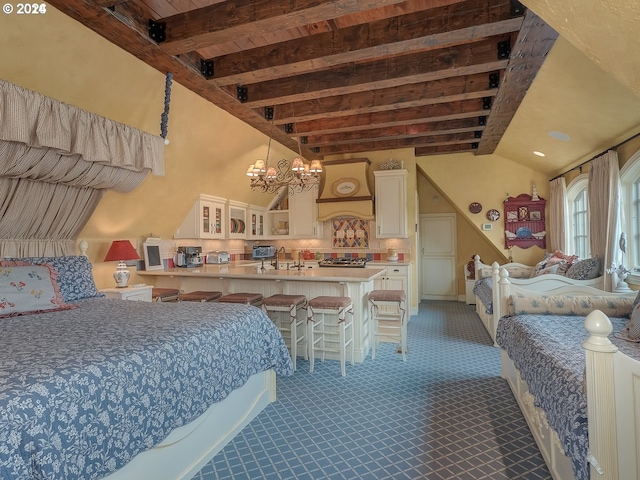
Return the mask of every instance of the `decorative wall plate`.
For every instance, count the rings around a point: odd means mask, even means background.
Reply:
[[[497,221],[500,217],[500,213],[498,210],[494,209],[490,209],[487,213],[487,219],[489,219],[491,221]]]
[[[338,180],[334,182],[332,186],[332,190],[333,194],[339,197],[348,197],[354,195],[359,191],[360,185],[358,180],[354,178],[346,177]]]
[[[482,211],[482,206],[480,203],[476,202],[472,202],[469,206],[469,208],[470,212],[476,214]]]
[[[518,238],[529,238],[533,236],[533,235],[530,229],[526,227],[521,227],[517,229],[515,233]]]

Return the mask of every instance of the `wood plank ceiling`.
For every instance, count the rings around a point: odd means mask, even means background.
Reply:
[[[543,21],[514,0],[243,0],[233,1],[177,0],[53,0],[49,3],[160,71],[172,73],[174,80],[297,152],[299,147],[306,158],[413,147],[417,156],[471,151],[478,155],[493,153],[558,34]]]

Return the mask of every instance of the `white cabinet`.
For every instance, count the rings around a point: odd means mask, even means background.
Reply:
[[[226,212],[226,200],[222,198],[201,194],[184,220],[174,235],[174,238],[201,238],[205,239],[212,238],[225,238]]]
[[[408,238],[407,223],[407,210],[406,206],[407,198],[407,170],[383,170],[374,172],[375,180],[375,200],[376,222],[376,238]]]
[[[289,197],[289,236],[292,238],[319,238],[323,235],[321,225],[318,221],[318,210],[316,200],[318,196],[318,188],[313,188],[310,190],[296,193]]]
[[[227,230],[229,239],[247,239],[247,218],[248,204],[231,200],[229,200],[227,204],[228,209],[227,212],[227,216],[229,224]]]
[[[131,286],[124,288],[110,288],[102,289],[100,292],[104,294],[106,298],[110,298],[134,301],[139,301],[152,302],[152,285],[139,285],[137,286]]]
[[[250,205],[248,212],[248,239],[260,239],[264,237],[268,231],[266,208]]]

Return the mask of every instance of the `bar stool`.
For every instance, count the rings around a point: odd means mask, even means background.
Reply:
[[[193,291],[195,292],[181,293],[179,299],[184,302],[212,302],[218,299],[222,296],[222,292],[216,291]]]
[[[284,338],[289,338],[289,348],[294,370],[296,370],[296,361],[298,353],[298,343],[306,360],[308,358],[306,346],[306,335],[298,332],[301,326],[304,329],[305,319],[298,318],[298,313],[300,309],[306,308],[307,298],[303,295],[297,295],[277,294],[263,299],[262,310],[269,316],[269,312],[289,312],[289,318],[285,320],[282,315],[277,315],[270,317],[280,331]]]
[[[351,298],[338,296],[318,296],[308,302],[307,340],[311,374],[314,369],[315,351],[322,352],[321,362],[325,360],[325,352],[338,352],[340,357],[341,371],[342,376],[346,376],[346,349],[349,348],[351,364],[354,364],[353,325],[353,306]],[[324,320],[326,315],[336,315],[337,323],[328,323]],[[337,347],[327,347],[326,337],[334,338],[328,342],[336,344],[335,336],[337,336]],[[350,320],[346,319],[346,314],[350,314]]]
[[[263,298],[263,294],[253,293],[230,293],[222,296],[217,299],[218,302],[227,303],[237,303],[255,306],[258,307],[262,305]]]
[[[375,359],[376,350],[381,336],[390,337],[399,341],[402,355],[402,360],[406,362],[407,344],[406,299],[406,293],[402,290],[374,290],[369,293],[368,298],[371,309],[371,317],[373,324],[372,329],[373,333],[372,344],[372,359]],[[380,326],[380,321],[396,323],[395,325],[386,323]]]
[[[157,302],[175,302],[179,301],[180,293],[178,289],[170,288],[160,288],[152,287],[152,301]]]

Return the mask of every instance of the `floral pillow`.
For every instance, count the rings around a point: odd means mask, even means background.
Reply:
[[[65,304],[62,300],[57,281],[57,273],[51,265],[32,265],[25,262],[13,262],[14,265],[6,266],[0,266],[0,319],[13,316],[57,310],[65,310],[77,307],[74,305]]]
[[[640,304],[636,304],[631,314],[630,321],[626,324],[624,329],[614,334],[617,338],[619,338],[636,343],[640,342]]]
[[[520,294],[510,296],[508,303],[509,314],[516,315],[536,314],[541,315],[556,315],[585,316],[597,308],[610,317],[627,317],[632,313],[633,299],[628,297],[596,296],[562,296],[544,295],[524,296]]]
[[[31,257],[7,259],[9,260],[26,262],[37,265],[46,264],[50,264],[58,273],[58,282],[62,296],[64,302],[71,302],[87,298],[102,297],[95,284],[92,272],[92,266],[87,257],[83,256],[63,256],[61,257]],[[4,262],[0,262],[1,267]]]
[[[566,273],[566,277],[576,280],[585,280],[597,278],[599,276],[600,264],[600,259],[597,257],[580,260],[570,266]]]
[[[548,258],[545,255],[545,258],[536,264],[531,272],[530,277],[531,278],[533,278],[539,275],[542,270],[546,267]]]

